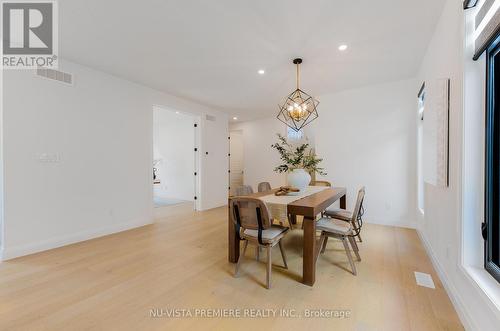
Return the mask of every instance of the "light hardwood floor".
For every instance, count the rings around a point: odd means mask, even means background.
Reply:
[[[301,231],[299,227],[284,239],[288,260],[289,270],[283,270],[278,247],[273,252],[274,265],[271,290],[265,290],[265,264],[251,259],[254,249],[248,250],[239,278],[233,278],[234,265],[227,262],[227,212],[224,207],[197,214],[180,205],[172,215],[162,218],[152,225],[9,261],[0,263],[0,330],[186,330],[190,329],[219,330],[230,329],[327,330],[463,330],[455,311],[426,254],[415,230],[367,224],[363,230],[364,242],[360,244],[362,262],[357,262],[358,276],[350,274],[347,259],[341,243],[330,239],[325,255],[318,258],[316,285],[312,288],[301,284]],[[247,318],[243,319],[150,317],[150,309],[168,309],[241,308],[295,309],[296,314],[305,314],[305,309],[350,310],[350,318]],[[436,290],[417,286],[413,271],[430,272],[436,285]]]

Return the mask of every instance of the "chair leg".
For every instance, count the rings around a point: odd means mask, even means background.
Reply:
[[[341,238],[348,258],[350,263],[353,275],[357,275],[356,269],[355,266],[350,250],[347,238],[345,236]]]
[[[269,245],[265,248],[267,248],[267,263],[266,282],[266,288],[270,290],[271,280],[272,260],[271,255],[272,257],[271,251],[272,247],[273,246]]]
[[[243,246],[243,251],[240,255],[238,261],[236,265],[235,272],[235,277],[237,277],[239,272],[240,266],[244,258],[248,244],[248,240],[245,240],[244,247]]]
[[[287,218],[288,221],[290,230],[293,230],[293,223],[290,217]]]
[[[288,269],[286,258],[286,255],[284,250],[282,246],[282,241],[280,240],[278,244],[279,244],[279,246],[281,253],[284,264],[285,269]]]
[[[359,249],[356,243],[356,241],[355,237],[353,237],[349,236],[348,238],[352,248],[359,262],[360,260],[361,262],[361,258],[359,253]]]
[[[321,244],[321,254],[323,254],[325,252],[327,244],[328,238],[328,236],[324,236],[324,240]]]
[[[261,248],[259,245],[256,247],[255,256],[256,261],[259,261],[260,259],[260,254]]]
[[[362,239],[360,234],[359,232],[357,236],[359,240],[359,242],[362,242]]]
[[[316,262],[318,258],[320,254],[321,253],[324,251],[321,248],[322,246],[323,248],[324,243],[327,238],[327,237],[322,231],[319,241],[319,246],[318,244],[319,249],[321,249],[321,250],[317,252],[316,257]]]

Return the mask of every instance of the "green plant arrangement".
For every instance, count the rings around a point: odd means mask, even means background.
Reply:
[[[304,143],[300,145],[295,146],[288,142],[287,139],[278,133],[278,140],[275,144],[271,145],[272,148],[277,150],[280,155],[280,158],[283,163],[275,168],[274,171],[281,173],[290,172],[296,169],[303,169],[310,173],[315,172],[321,175],[327,175],[323,168],[318,166],[323,159],[317,157],[313,150],[310,148],[308,143]]]

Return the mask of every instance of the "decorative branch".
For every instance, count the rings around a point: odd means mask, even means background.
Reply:
[[[296,169],[304,169],[309,172],[315,172],[321,175],[327,175],[323,168],[319,167],[319,163],[323,161],[309,148],[309,144],[305,143],[295,147],[287,141],[285,137],[278,133],[278,140],[275,144],[271,145],[272,148],[277,150],[283,163],[275,168],[274,171],[279,173],[290,172]]]

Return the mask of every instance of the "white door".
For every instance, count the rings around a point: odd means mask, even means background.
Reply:
[[[243,185],[244,164],[243,145],[243,135],[241,131],[230,131],[230,171],[229,175],[230,193],[232,196],[234,193],[234,189],[239,186]]]

